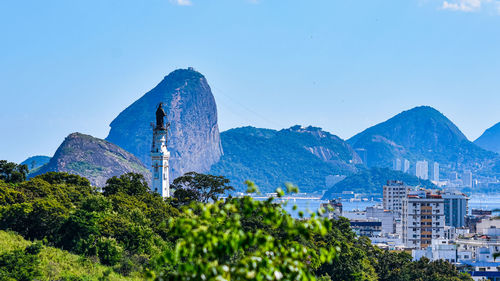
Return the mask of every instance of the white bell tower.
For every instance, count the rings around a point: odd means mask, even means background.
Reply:
[[[163,109],[163,104],[160,103],[156,112],[156,126],[153,126],[153,137],[151,153],[152,167],[152,185],[151,187],[152,191],[159,193],[163,198],[170,197],[169,176],[169,160],[170,154],[167,148],[167,136],[169,123],[165,124],[163,119],[166,115]]]

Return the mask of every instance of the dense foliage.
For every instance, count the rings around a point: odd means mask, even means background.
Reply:
[[[405,254],[387,252],[371,246],[369,239],[355,236],[346,219],[328,220],[317,217],[322,211],[310,219],[296,220],[289,216],[280,205],[270,200],[258,201],[248,197],[219,200],[217,196],[230,185],[224,178],[192,173],[176,183],[192,187],[201,183],[192,179],[209,179],[213,186],[205,186],[197,190],[216,191],[185,204],[177,204],[175,208],[172,200],[163,200],[159,195],[150,193],[143,177],[136,174],[127,174],[109,179],[101,194],[86,179],[63,173],[48,173],[23,182],[13,183],[0,182],[0,230],[15,231],[27,239],[43,241],[47,249],[57,248],[68,251],[94,263],[96,268],[106,266],[113,272],[100,270],[100,276],[83,279],[65,279],[59,280],[103,280],[115,278],[117,274],[125,279],[140,274],[145,278],[160,280],[343,280],[347,281],[378,280],[396,281],[417,280],[441,280],[446,281],[471,280],[467,276],[459,274],[455,267],[445,262],[411,261],[411,257]],[[62,276],[60,272],[49,270],[53,265],[38,262],[40,248],[24,246],[5,251],[0,249],[0,263],[6,280],[13,275],[26,276],[26,280],[33,280],[41,276]],[[285,193],[278,188],[277,193],[281,196]],[[290,192],[296,187],[288,186]]]
[[[422,180],[417,177],[400,171],[396,171],[386,168],[370,168],[372,169],[362,170],[357,174],[346,177],[345,179],[339,182],[325,192],[323,199],[331,199],[335,198],[334,193],[341,193],[344,191],[353,191],[356,193],[363,193],[375,195],[381,195],[381,187],[387,184],[387,180],[396,180],[401,181],[410,186],[422,186],[420,187],[435,189],[436,187],[433,183],[428,180]]]
[[[0,254],[0,280],[9,280],[28,281],[41,276],[40,267],[39,269],[40,259],[37,255],[41,252],[42,244],[38,243],[29,246],[22,250],[18,249],[12,251],[6,252]]]
[[[175,179],[170,187],[174,190],[172,203],[176,206],[181,206],[186,205],[194,201],[205,203],[212,201],[217,201],[218,197],[226,193],[235,189],[229,185],[230,181],[224,177],[220,176],[207,175],[194,172],[189,172],[182,176]]]
[[[9,162],[5,160],[0,160],[0,180],[3,180],[4,182],[11,183],[18,183],[23,181],[26,180],[27,175],[29,170],[28,169],[27,165],[19,165],[15,163]]]

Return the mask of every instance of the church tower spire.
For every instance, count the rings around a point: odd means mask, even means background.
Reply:
[[[151,187],[152,191],[159,193],[163,197],[170,197],[169,176],[169,160],[170,154],[167,148],[167,136],[169,124],[164,122],[166,115],[165,111],[163,109],[163,103],[160,103],[156,111],[156,123],[153,127],[153,138],[151,151],[152,167],[152,185]]]

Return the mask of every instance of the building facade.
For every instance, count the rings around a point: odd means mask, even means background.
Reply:
[[[401,159],[397,158],[393,161],[393,170],[400,171],[402,171],[402,163]]]
[[[396,224],[395,215],[393,211],[392,210],[388,210],[378,206],[372,206],[366,208],[366,217],[367,219],[378,220],[382,223],[382,235],[388,234],[392,234],[396,233]]]
[[[472,187],[473,185],[472,171],[467,170],[463,172],[462,177],[462,182],[464,187]]]
[[[443,198],[444,202],[445,225],[450,226],[457,228],[464,227],[466,226],[465,219],[468,213],[468,202],[469,198],[465,194],[458,192],[445,192],[441,194]]]
[[[444,228],[445,224],[444,215],[444,201],[441,195],[433,194],[428,191],[420,191],[415,194],[410,194],[403,200],[402,215],[402,236],[403,242],[408,248],[417,249],[422,249],[431,245],[433,239],[439,239],[444,237]]]
[[[404,173],[408,173],[410,169],[410,164],[409,160],[405,159],[403,159],[403,171]]]
[[[428,162],[424,160],[422,161],[417,161],[416,164],[415,175],[419,178],[424,180],[428,180],[429,178],[429,174],[428,169],[429,171]]]
[[[441,181],[440,180],[440,168],[439,163],[435,162],[434,162],[431,168],[431,180],[437,182]]]
[[[390,210],[394,212],[397,218],[401,217],[402,209],[402,201],[407,195],[410,188],[400,181],[387,181],[387,185],[383,186],[383,209]]]

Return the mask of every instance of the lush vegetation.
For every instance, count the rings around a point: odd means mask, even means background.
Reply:
[[[341,193],[346,190],[355,192],[356,193],[364,193],[381,196],[382,192],[382,186],[386,184],[388,180],[396,180],[401,181],[410,186],[419,186],[433,189],[437,188],[433,183],[428,180],[422,180],[417,177],[400,171],[396,171],[386,168],[370,168],[372,169],[362,170],[357,174],[346,177],[345,179],[337,183],[326,192],[323,197],[325,199],[331,199],[335,197],[334,193]]]
[[[292,182],[300,186],[302,192],[317,192],[326,189],[326,177],[330,175],[349,175],[356,171],[353,160],[358,157],[355,153],[343,140],[319,128],[309,127],[302,130],[299,125],[291,128],[278,131],[248,127],[233,129],[221,133],[221,138],[224,154],[219,162],[213,165],[210,173],[223,175],[230,179],[236,190],[245,192],[246,187],[244,183],[246,179],[253,179],[263,192],[273,192],[276,187],[281,185],[285,182]]]
[[[81,256],[73,254],[63,250],[38,243],[33,243],[25,239],[21,236],[12,232],[4,231],[0,231],[0,280],[102,280],[108,280],[112,281],[125,280],[143,280],[142,275],[136,272],[130,276],[124,276],[115,272],[113,267],[105,266],[95,262],[92,258],[85,258]]]
[[[0,280],[131,280],[135,279],[176,280],[342,280],[348,281],[377,280],[397,281],[422,280],[440,280],[447,281],[472,280],[467,276],[459,273],[454,266],[445,262],[413,261],[408,254],[383,251],[372,246],[367,238],[356,236],[351,230],[347,219],[331,220],[320,218],[323,209],[306,221],[294,219],[272,200],[258,201],[248,197],[219,200],[218,196],[232,187],[224,177],[190,173],[173,182],[178,189],[189,190],[188,198],[182,193],[174,192],[174,198],[165,201],[157,194],[151,193],[143,177],[137,174],[127,174],[109,179],[101,194],[86,179],[64,173],[47,173],[26,181],[12,183],[0,182]],[[287,184],[287,192],[298,192],[296,187]],[[249,192],[256,192],[256,187],[248,181]],[[286,193],[278,188],[277,195],[282,196]]]

